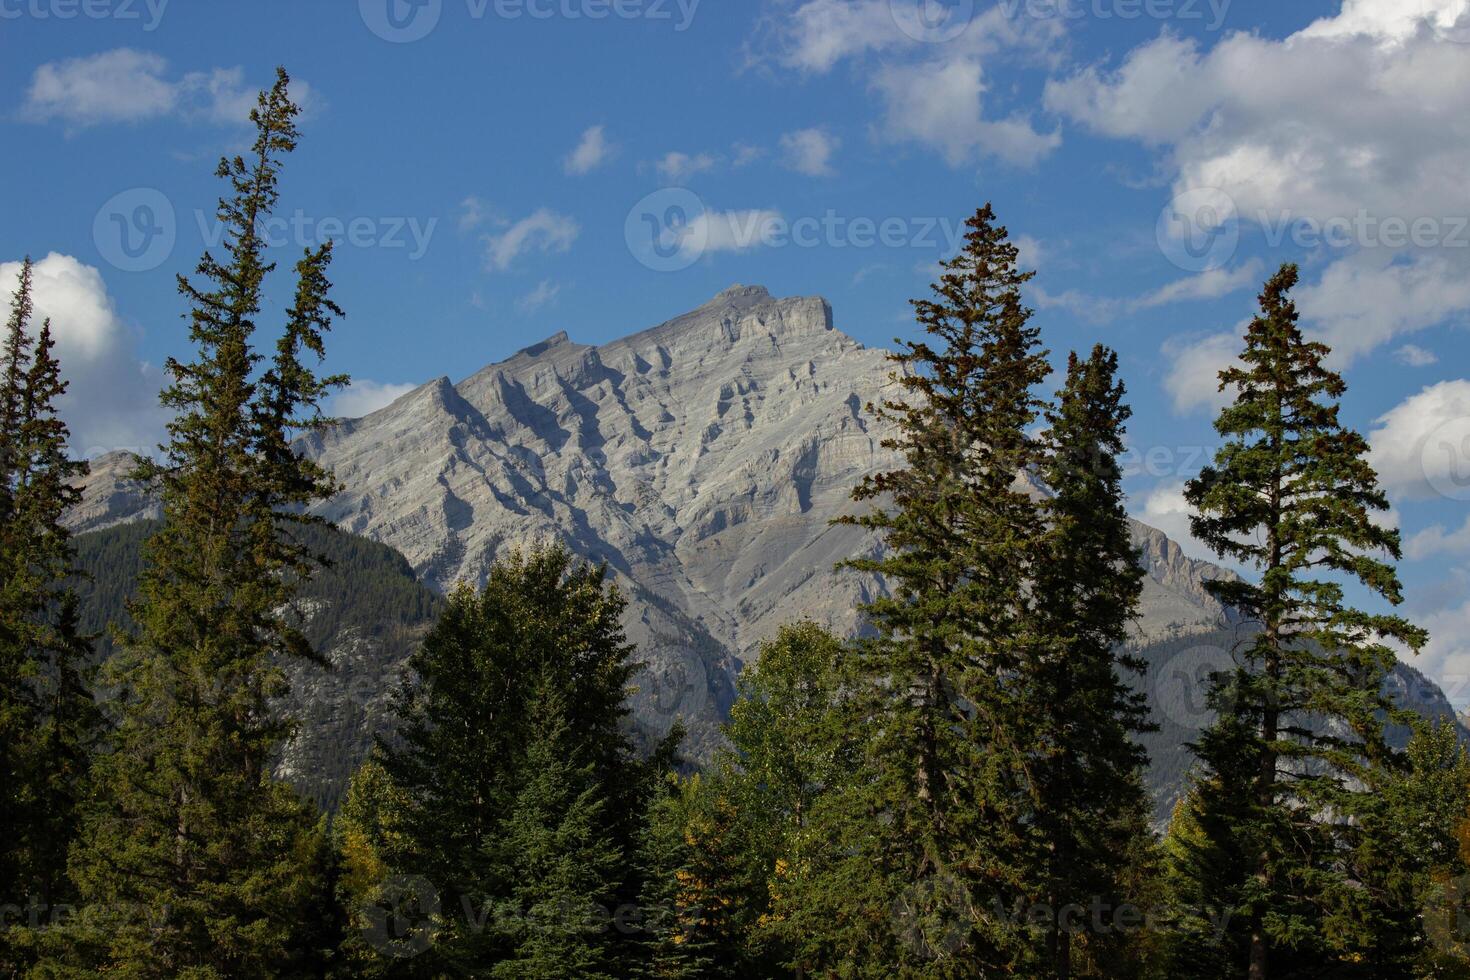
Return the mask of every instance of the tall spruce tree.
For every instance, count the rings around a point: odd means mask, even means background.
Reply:
[[[1256,570],[1257,579],[1222,579],[1208,583],[1210,594],[1255,622],[1260,630],[1240,649],[1241,669],[1222,675],[1214,703],[1221,719],[1202,735],[1197,750],[1204,768],[1196,788],[1200,824],[1219,852],[1245,854],[1249,874],[1244,882],[1215,882],[1210,891],[1240,894],[1238,913],[1247,957],[1231,966],[1254,980],[1292,975],[1296,963],[1331,964],[1338,976],[1383,976],[1364,954],[1374,946],[1372,918],[1350,858],[1374,822],[1373,784],[1384,767],[1396,765],[1384,736],[1384,721],[1405,719],[1384,693],[1383,682],[1395,661],[1391,641],[1418,650],[1427,634],[1398,616],[1355,609],[1345,598],[1344,582],[1353,582],[1394,606],[1403,599],[1392,561],[1400,556],[1399,534],[1373,520],[1389,506],[1367,457],[1368,442],[1338,419],[1345,382],[1323,364],[1329,348],[1304,338],[1289,294],[1299,275],[1288,263],[1266,283],[1238,363],[1220,372],[1220,388],[1233,398],[1214,423],[1223,443],[1210,466],[1186,486],[1194,535],[1219,554]]]
[[[633,851],[648,793],[647,769],[635,759],[624,727],[625,699],[635,668],[620,625],[624,601],[600,569],[576,562],[561,546],[514,554],[494,564],[483,592],[462,585],[452,593],[440,620],[408,665],[413,680],[401,689],[396,704],[398,731],[377,750],[394,798],[402,800],[401,842],[386,850],[387,873],[430,881],[441,903],[443,921],[417,969],[446,969],[474,975],[539,976],[561,963],[575,975],[621,974],[637,943],[615,928],[585,929],[581,925],[636,900]]]
[[[934,287],[934,299],[915,301],[916,317],[929,336],[894,353],[896,394],[871,410],[897,430],[884,444],[904,455],[904,468],[865,479],[853,496],[883,504],[849,522],[882,534],[890,550],[882,557],[852,561],[853,568],[882,575],[892,592],[864,608],[877,635],[854,651],[853,693],[872,738],[865,758],[869,777],[829,810],[848,825],[827,835],[838,851],[829,874],[843,885],[822,890],[838,905],[829,910],[832,962],[819,965],[853,975],[972,976],[990,971],[1027,969],[1025,929],[1008,914],[1027,895],[1037,847],[1031,814],[1033,750],[1020,677],[1037,644],[1031,589],[1043,529],[1039,506],[1020,478],[1042,462],[1042,447],[1028,432],[1043,408],[1034,391],[1049,371],[1020,288],[1034,275],[1017,270],[1017,250],[987,204],[968,221],[966,243]]]
[[[139,476],[155,483],[164,511],[163,527],[149,543],[139,598],[130,611],[137,628],[107,667],[120,718],[114,749],[95,766],[96,806],[88,813],[71,868],[85,904],[69,928],[68,960],[97,970],[140,976],[310,975],[316,971],[313,903],[319,901],[323,828],[309,807],[270,771],[292,723],[280,711],[286,658],[315,655],[292,623],[290,605],[297,585],[317,564],[295,534],[306,507],[334,492],[330,477],[289,449],[292,433],[324,424],[318,401],[340,378],[321,379],[299,359],[303,351],[322,355],[323,335],[340,311],[327,297],[330,242],[306,251],[296,267],[297,287],[277,351],[262,373],[253,340],[270,272],[264,226],[277,204],[281,158],[296,148],[298,134],[287,74],[282,70],[250,114],[257,133],[249,156],[222,160],[216,173],[230,187],[216,211],[224,229],[224,262],[205,252],[196,271],[207,287],[180,276],[178,289],[188,302],[194,361],[169,360],[162,403],[174,412],[160,461],[140,464]]]
[[[69,905],[75,896],[66,875],[67,851],[75,832],[78,808],[85,794],[88,765],[103,723],[89,688],[91,645],[78,624],[76,596],[70,583],[75,557],[62,515],[80,498],[74,483],[88,472],[86,463],[69,458],[67,425],[57,416],[57,402],[67,392],[48,319],[32,339],[27,331],[32,309],[32,267],[28,258],[23,264],[8,324],[0,386],[0,584],[0,736],[4,788],[0,790],[0,830],[4,839],[0,876],[11,890],[6,901],[25,908],[25,925],[54,921],[58,908]],[[20,946],[32,947],[37,937],[8,929],[0,939],[0,972],[17,967]]]
[[[1037,757],[1033,763],[1037,826],[1043,838],[1042,900],[1052,919],[1048,924],[1048,974],[1064,980],[1073,974],[1073,945],[1080,937],[1095,960],[1102,946],[1126,943],[1113,922],[1139,898],[1129,892],[1130,864],[1146,847],[1150,804],[1141,779],[1147,756],[1133,737],[1149,728],[1147,705],[1123,675],[1141,675],[1147,663],[1122,651],[1140,597],[1144,573],[1131,541],[1118,460],[1130,411],[1123,401],[1125,388],[1117,378],[1117,354],[1098,344],[1085,361],[1073,352],[1055,408],[1048,413],[1048,455],[1039,472],[1051,495],[1046,501],[1047,535],[1043,544],[1045,559],[1036,566],[1036,613],[1044,639],[1028,667],[1030,715],[1037,738]],[[1078,909],[1106,908],[1109,919],[1102,929]]]

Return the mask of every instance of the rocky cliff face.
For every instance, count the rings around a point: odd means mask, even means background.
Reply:
[[[640,721],[657,730],[684,716],[695,753],[712,747],[740,665],[782,623],[807,617],[846,634],[861,628],[855,607],[883,586],[871,577],[832,570],[838,561],[879,548],[877,540],[856,528],[831,526],[832,518],[854,511],[849,492],[862,476],[894,465],[865,406],[883,396],[891,367],[884,351],[866,348],[834,327],[831,308],[821,298],[774,298],[763,288],[735,286],[689,314],[601,347],[582,345],[559,333],[457,383],[439,377],[379,411],[304,440],[303,450],[332,469],[347,489],[319,510],[341,528],[394,547],[435,590],[483,579],[490,564],[508,548],[559,537],[580,555],[607,564],[630,599],[627,632],[649,664],[633,706]],[[1216,630],[1227,618],[1201,585],[1219,569],[1187,558],[1161,531],[1135,525],[1147,577],[1138,642]],[[120,478],[127,472],[116,458],[98,462],[73,521],[79,529],[108,526],[143,510],[147,503]]]

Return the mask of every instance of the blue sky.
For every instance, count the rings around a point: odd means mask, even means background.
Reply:
[[[338,236],[337,297],[350,314],[331,339],[332,366],[359,379],[339,407],[357,411],[440,374],[458,378],[561,329],[582,342],[603,342],[690,309],[735,281],[830,299],[839,328],[874,346],[913,332],[907,312],[961,220],[989,199],[1039,271],[1031,301],[1055,355],[1101,340],[1119,349],[1135,407],[1129,487],[1135,513],[1188,543],[1179,489],[1212,443],[1213,373],[1231,352],[1260,282],[1282,260],[1302,263],[1301,304],[1310,329],[1332,343],[1351,387],[1344,416],[1369,434],[1412,554],[1404,567],[1412,613],[1437,634],[1421,665],[1470,703],[1470,424],[1466,324],[1470,290],[1470,0],[604,0],[386,0],[185,4],[176,0],[0,0],[0,133],[0,273],[28,252],[42,262],[41,308],[56,315],[74,384],[69,410],[80,450],[145,446],[157,436],[157,367],[186,337],[172,275],[189,270],[212,235],[215,159],[242,148],[249,98],[283,64],[308,112],[283,187],[282,257],[328,233]]]

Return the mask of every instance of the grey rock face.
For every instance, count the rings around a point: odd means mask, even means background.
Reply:
[[[818,297],[775,299],[762,287],[735,286],[693,312],[599,348],[575,343],[561,332],[459,382],[436,378],[380,411],[303,440],[304,451],[333,470],[346,489],[319,511],[340,527],[390,545],[435,589],[482,581],[491,563],[509,548],[557,538],[588,559],[607,563],[630,599],[626,630],[649,664],[633,706],[641,722],[657,730],[684,716],[696,756],[712,747],[740,665],[783,623],[809,618],[848,635],[861,628],[855,607],[883,587],[870,576],[832,571],[837,561],[878,550],[878,540],[856,528],[831,526],[831,519],[856,509],[849,492],[862,477],[896,464],[866,406],[884,395],[891,366],[883,350],[869,349],[834,328],[831,308]],[[1187,557],[1161,532],[1140,524],[1133,529],[1148,573],[1137,641],[1213,630],[1227,624],[1224,612],[1203,590],[1204,579],[1226,573]],[[117,465],[97,465],[72,522],[81,529],[104,526],[144,503],[120,481]]]

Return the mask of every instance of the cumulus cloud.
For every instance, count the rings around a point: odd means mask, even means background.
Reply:
[[[1040,133],[1024,113],[1006,113],[997,117],[985,103],[984,65],[992,58],[1013,54],[1036,58],[1048,52],[1063,35],[1063,19],[1010,15],[1015,5],[996,4],[977,14],[963,5],[929,5],[925,8],[941,20],[919,23],[915,9],[887,0],[803,0],[770,22],[763,59],[801,74],[824,74],[846,61],[856,63],[869,82],[882,116],[877,135],[890,142],[915,142],[937,151],[953,166],[993,157],[1019,165],[1030,165],[1060,145],[1060,133]]]
[[[1404,499],[1431,499],[1437,497],[1465,500],[1470,499],[1470,380],[1457,379],[1438,383],[1424,388],[1380,417],[1368,437],[1372,450],[1370,458],[1386,491]]]
[[[408,383],[396,384],[354,378],[348,387],[338,392],[332,399],[331,414],[341,418],[361,418],[387,406],[420,386]]]
[[[597,125],[587,129],[583,134],[578,144],[563,162],[565,172],[570,175],[585,175],[595,169],[608,159],[613,151],[613,147],[607,138],[605,126]]]
[[[162,437],[167,414],[158,404],[158,394],[163,384],[162,372],[139,358],[135,335],[121,322],[99,271],[67,255],[52,252],[33,265],[34,316],[30,326],[35,333],[46,318],[50,318],[63,374],[71,387],[58,406],[71,431],[70,447],[75,456],[89,457],[120,449],[150,454]],[[21,266],[19,261],[0,263],[0,310],[9,310]]]
[[[878,71],[874,83],[884,102],[884,116],[879,133],[890,142],[918,142],[937,150],[953,167],[979,157],[996,157],[1013,164],[1030,166],[1061,144],[1060,132],[1039,133],[1023,114],[997,120],[986,118],[981,99],[986,90],[982,77],[982,67],[979,59],[958,59],[886,66]]]
[[[761,245],[782,222],[782,215],[777,211],[766,209],[706,211],[697,216],[690,226],[687,236],[690,240],[703,243],[703,254],[746,251]]]
[[[779,142],[785,166],[798,173],[810,176],[831,176],[834,172],[830,161],[840,145],[840,140],[819,128],[808,128],[783,135]]]
[[[242,68],[217,68],[169,77],[167,60],[156,54],[121,48],[93,55],[45,63],[36,69],[20,112],[24,120],[41,123],[57,121],[74,130],[107,123],[134,123],[171,116],[185,120],[227,124],[246,122],[258,90],[246,83]],[[292,82],[292,96],[301,106],[309,107],[314,98],[309,86],[298,80]]]
[[[1231,201],[1242,224],[1261,230],[1273,248],[1302,226],[1346,228],[1335,240],[1318,235],[1301,247],[1324,249],[1331,257],[1317,281],[1299,289],[1298,302],[1309,332],[1333,346],[1341,366],[1395,338],[1470,310],[1470,233],[1467,229],[1463,174],[1470,155],[1470,45],[1453,43],[1447,32],[1457,26],[1470,31],[1470,0],[1345,0],[1340,10],[1281,40],[1236,31],[1212,45],[1166,33],[1134,49],[1115,67],[1091,66],[1047,84],[1045,106],[1097,133],[1156,147],[1176,195],[1205,187]]]
[[[1417,658],[1408,658],[1413,665],[1435,679],[1458,709],[1464,709],[1470,702],[1470,601],[1427,614],[1418,620],[1430,633],[1431,640]]]
[[[580,234],[580,227],[574,219],[542,207],[525,218],[509,224],[500,231],[486,236],[487,263],[492,270],[501,271],[508,269],[517,258],[530,251],[565,253]]]
[[[1229,391],[1220,392],[1218,374],[1225,367],[1235,361],[1243,345],[1243,332],[1224,332],[1198,337],[1175,337],[1163,345],[1162,353],[1170,365],[1163,383],[1176,409],[1181,412],[1201,408],[1216,410],[1228,403],[1232,397]]]
[[[1404,543],[1404,554],[1408,559],[1418,560],[1439,555],[1461,555],[1470,554],[1470,518],[1458,530],[1448,531],[1442,524],[1435,524],[1415,534]]]

